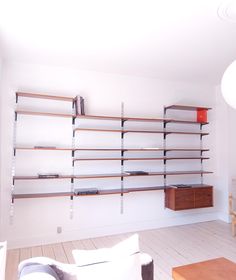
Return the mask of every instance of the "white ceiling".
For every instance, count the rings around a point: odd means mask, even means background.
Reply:
[[[26,62],[75,67],[83,69],[115,73],[137,75],[167,79],[218,84],[227,65],[236,58],[236,21],[228,22],[219,18],[217,12],[222,0],[69,0],[0,0],[0,44],[3,49],[2,56],[6,59]]]

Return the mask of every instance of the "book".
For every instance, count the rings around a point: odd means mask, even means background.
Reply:
[[[77,95],[75,99],[75,103],[76,115],[85,115],[84,102],[84,100],[82,96]]]
[[[172,185],[169,187],[176,188],[191,188],[192,186],[193,185],[179,184],[175,184],[177,185]]]
[[[39,173],[38,176],[40,178],[58,178],[59,176],[59,174],[55,173]]]
[[[75,189],[74,192],[75,195],[85,195],[98,194],[98,189],[96,188],[82,188],[78,189]]]
[[[132,175],[145,175],[150,173],[143,171],[142,171],[125,171],[125,174]]]

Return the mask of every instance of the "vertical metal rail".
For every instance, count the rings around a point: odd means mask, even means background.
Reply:
[[[72,158],[72,171],[71,186],[70,207],[70,219],[73,219],[74,211],[74,199],[73,201],[74,195],[74,185],[75,167],[75,160],[74,162],[75,154],[75,122],[76,118],[75,111],[75,98],[72,102],[72,137],[72,150],[71,154]]]
[[[164,133],[163,134],[163,149],[164,149],[163,153],[164,159],[164,178],[163,176],[164,182],[164,192],[166,192],[167,181],[166,170],[166,153],[167,155],[166,146],[166,129],[167,121],[164,120],[163,125],[163,129]],[[167,111],[166,107],[164,107],[164,111],[163,118],[166,119],[166,109]]]
[[[14,178],[15,174],[16,156],[16,142],[17,124],[17,120],[18,116],[16,110],[17,105],[18,101],[18,95],[16,94],[15,104],[15,108],[13,130],[13,146],[12,163],[12,168],[11,173],[12,177],[11,192],[11,196],[10,213],[10,224],[13,224],[14,212],[14,196],[15,182]]]
[[[203,172],[202,174],[203,170],[203,161],[202,157],[203,153],[202,148],[203,150],[203,138],[202,134],[200,136],[200,152],[201,160],[200,158],[201,164],[201,184],[203,184]],[[202,129],[203,125],[201,122],[200,127],[200,134],[201,132],[202,133]]]
[[[125,124],[124,115],[124,104],[122,101],[121,106],[121,189],[120,212],[122,215],[124,212],[124,177],[122,176],[124,172],[124,122]]]

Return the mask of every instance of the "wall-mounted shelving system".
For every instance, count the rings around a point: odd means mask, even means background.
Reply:
[[[199,188],[205,186],[203,183],[203,175],[212,173],[213,172],[203,170],[202,164],[204,160],[208,160],[209,158],[202,155],[209,150],[202,147],[202,138],[209,134],[202,131],[202,126],[208,124],[208,122],[199,123],[196,121],[171,118],[167,118],[166,114],[168,110],[190,110],[194,111],[197,107],[180,105],[173,105],[164,108],[164,118],[139,118],[124,116],[124,110],[122,105],[122,112],[120,117],[109,116],[79,115],[75,115],[75,98],[71,97],[56,96],[40,94],[16,92],[16,103],[18,104],[20,98],[33,98],[54,100],[66,102],[70,102],[72,110],[71,114],[31,111],[16,109],[15,114],[14,135],[16,135],[16,131],[18,115],[39,116],[71,118],[72,128],[72,143],[71,147],[58,147],[36,146],[34,147],[17,145],[15,137],[14,138],[14,153],[12,172],[13,177],[12,192],[12,205],[15,199],[55,197],[70,197],[71,201],[78,195],[74,192],[74,184],[75,180],[92,179],[98,179],[121,178],[121,188],[103,190],[99,188],[97,194],[85,194],[88,195],[99,195],[120,194],[123,198],[123,194],[144,191],[166,190],[171,186],[168,186],[166,181],[168,176],[176,176],[197,175],[201,175],[201,184],[193,184],[193,188]],[[61,175],[51,178],[47,177],[15,175],[15,159],[17,150],[27,151],[67,151],[71,152],[72,172],[68,175]],[[64,180],[70,179],[71,187],[70,191],[66,192],[36,193],[19,193],[15,192],[15,183],[19,180]],[[83,148],[75,146],[75,142],[76,134],[81,132],[92,133],[97,132],[116,133],[120,133],[121,143],[120,148]],[[89,174],[75,175],[75,163],[80,161],[120,161],[121,165],[121,172],[109,174]],[[124,137],[126,133],[153,134],[159,134],[163,135],[164,147],[158,148],[125,148]],[[124,161],[163,161],[164,169],[162,172],[149,172],[146,174],[128,174],[124,172]],[[197,148],[166,148],[166,139],[169,134],[178,135],[193,135],[200,137],[201,145]],[[136,187],[128,188],[124,187],[124,178],[131,177],[137,177],[139,176],[163,176],[164,182],[163,186]],[[175,160],[201,160],[201,170],[185,171],[167,171],[166,168],[167,161],[172,161]],[[120,124],[120,129],[87,128],[76,127],[76,120],[84,119],[100,121],[105,120],[118,121]],[[125,129],[125,122],[139,122],[144,123],[146,122],[163,123],[163,130],[142,130]],[[168,123],[174,123],[186,125],[200,125],[200,131],[167,130]],[[152,154],[156,152],[162,152],[163,155],[158,157],[156,156],[135,157],[125,156],[125,152],[152,152]],[[120,152],[120,156],[112,157],[109,158],[103,155],[102,157],[94,157],[94,153],[100,152],[110,153],[108,152]],[[194,155],[188,156],[169,156],[168,152],[199,152],[199,156]],[[94,152],[92,157],[80,157],[75,156],[81,151],[87,151]],[[203,108],[208,110],[211,108]]]

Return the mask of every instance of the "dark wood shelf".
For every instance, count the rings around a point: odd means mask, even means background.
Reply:
[[[210,158],[208,157],[159,157],[153,158],[155,157],[141,158],[126,158],[128,157],[123,158],[119,157],[120,158],[77,158],[72,161],[122,161],[120,160],[129,161],[143,161],[160,160],[206,160]]]
[[[76,175],[65,175],[57,177],[47,177],[29,176],[14,176],[13,179],[16,180],[46,180],[65,179],[72,179],[70,178],[77,179],[88,179],[111,178],[129,177],[144,176],[157,176],[168,175],[166,176],[175,175],[185,175],[204,174],[210,174],[214,172],[197,170],[195,171],[177,171],[157,172],[150,172],[146,174],[138,174],[132,175],[125,173],[121,174],[121,173],[101,174],[96,174]]]
[[[125,121],[142,122],[152,122],[171,123],[192,124],[204,124],[202,125],[209,124],[206,122],[201,123],[194,121],[183,120],[177,119],[173,119],[153,118],[144,118],[126,117],[120,118],[122,117],[104,116],[84,115],[64,114],[60,113],[44,112],[35,111],[21,110],[14,111],[18,114],[36,116],[34,115],[41,116],[62,117],[70,118],[74,117],[80,119],[87,119],[106,120],[121,121],[121,120]],[[71,100],[67,100],[59,99],[59,96],[57,100],[55,97],[55,100],[67,101]],[[54,99],[52,98],[44,98],[47,99]]]
[[[142,192],[151,191],[164,190],[168,188],[172,188],[173,186],[169,185],[171,186],[164,187],[166,186],[159,186],[143,187],[139,187],[125,188],[122,192],[120,188],[114,189],[112,189],[98,190],[98,193],[94,194],[83,194],[77,195],[73,193],[69,192],[64,192],[44,193],[33,193],[15,194],[13,195],[13,199],[18,199],[35,198],[64,197],[68,197],[75,196],[73,197],[82,196],[88,196],[107,195],[111,195],[124,193],[125,194],[135,192]],[[201,188],[210,187],[209,185],[203,184],[191,184],[192,189],[193,188]]]
[[[56,117],[71,118],[75,116],[73,114],[69,114],[55,113],[44,112],[30,111],[21,110],[17,110],[14,112],[20,115],[26,115],[39,116],[43,116]]]
[[[19,97],[35,98],[40,99],[47,99],[61,101],[73,102],[74,98],[72,97],[58,96],[42,94],[34,93],[17,92],[16,91],[16,96]]]
[[[56,192],[54,193],[31,193],[17,194],[13,194],[13,199],[17,199],[32,198],[39,198],[56,197],[64,197],[73,196],[73,193],[67,192]]]
[[[64,197],[68,197],[75,196],[73,197],[84,196],[91,196],[104,195],[108,195],[121,194],[121,193],[125,194],[135,192],[155,191],[158,190],[163,190],[166,188],[163,186],[156,186],[152,187],[143,187],[129,188],[125,188],[122,192],[120,188],[116,189],[112,189],[98,190],[98,193],[94,194],[83,194],[77,195],[73,193],[69,192],[65,192],[45,193],[31,193],[17,194],[13,194],[13,199],[20,199],[35,198]]]
[[[184,120],[178,119],[160,118],[145,118],[129,117],[123,116],[125,117],[104,116],[92,115],[76,115],[76,118],[81,119],[89,119],[106,120],[121,121],[121,120],[125,121],[142,122],[153,122],[170,123],[174,123],[191,124],[200,124],[199,122],[193,121]],[[204,123],[200,123],[203,124],[209,124],[206,122]]]
[[[109,151],[126,151],[133,152],[131,151],[144,152],[149,152],[157,151],[155,152],[172,151],[180,151],[185,152],[183,151],[189,152],[187,151],[199,152],[197,151],[202,152],[209,151],[209,149],[205,149],[185,148],[172,148],[168,149],[158,148],[127,148],[122,149],[116,148],[76,148],[56,147],[46,147],[48,146],[42,147],[22,147],[18,146],[14,148],[17,150],[46,150],[70,151]]]
[[[209,134],[210,133],[199,132],[175,131],[151,130],[129,130],[111,129],[103,129],[85,128],[75,128],[74,131],[81,131],[98,132],[107,132],[124,133],[150,133],[167,134],[192,135],[200,135],[204,136]]]
[[[195,106],[179,105],[172,105],[170,106],[166,106],[165,109],[183,110],[191,111],[202,110],[208,110],[212,109],[208,107]]]

